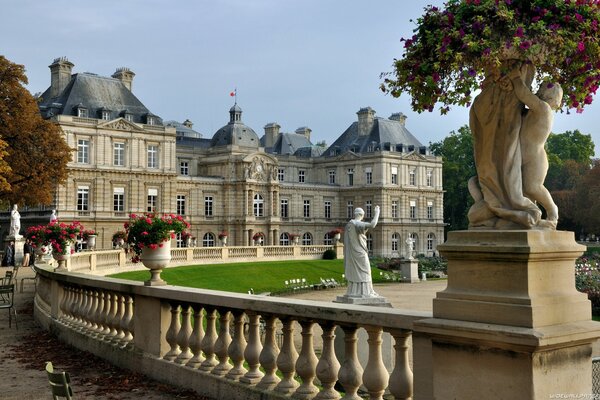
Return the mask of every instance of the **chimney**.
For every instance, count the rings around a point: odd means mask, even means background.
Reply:
[[[405,125],[405,121],[407,118],[407,116],[400,112],[396,113],[394,113],[388,118],[391,120],[397,121],[401,123],[403,125]]]
[[[265,136],[265,140],[264,147],[267,148],[272,148],[276,142],[278,138],[280,131],[281,126],[276,123],[275,121],[264,126]]]
[[[130,91],[132,91],[132,82],[135,75],[135,73],[130,70],[131,69],[125,67],[121,67],[116,70],[112,77],[117,79],[121,81],[127,88]]]
[[[192,129],[193,125],[192,121],[191,121],[188,119],[187,119],[181,124],[188,128]]]
[[[361,108],[357,113],[358,117],[358,132],[359,136],[368,136],[373,126],[374,120],[375,112],[370,106],[365,108]]]
[[[55,98],[59,96],[68,84],[70,82],[72,69],[75,66],[65,57],[61,57],[55,59],[49,67],[51,71],[51,78],[50,97]]]
[[[297,129],[296,129],[295,133],[306,137],[309,142],[312,130],[310,128],[306,127],[301,127]]]

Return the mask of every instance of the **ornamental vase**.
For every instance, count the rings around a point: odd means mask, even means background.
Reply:
[[[336,233],[334,236],[334,240],[337,242],[339,242],[341,238],[341,234],[340,233]]]
[[[168,266],[171,260],[171,240],[166,241],[162,242],[162,247],[158,247],[154,249],[147,247],[142,248],[141,255],[141,261],[145,267],[149,269],[151,274],[151,278],[143,283],[147,286],[160,286],[168,284],[159,277],[163,269]]]
[[[95,250],[96,245],[96,241],[97,235],[89,235],[87,239],[87,250]]]
[[[67,268],[66,264],[67,260],[71,258],[71,252],[72,244],[68,243],[65,247],[65,253],[63,254],[57,253],[53,251],[52,254],[53,258],[57,261],[58,261],[58,265],[57,269],[62,270],[66,270]]]
[[[227,236],[225,236],[221,238],[222,246],[225,247],[227,246]]]

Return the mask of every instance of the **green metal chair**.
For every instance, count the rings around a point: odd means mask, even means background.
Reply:
[[[65,398],[69,400],[73,399],[73,395],[72,390],[70,383],[70,378],[68,372],[54,372],[53,366],[51,362],[46,362],[46,370],[51,389],[52,396],[54,400],[58,400],[61,398]]]
[[[24,287],[24,281],[27,280],[31,280],[34,282],[34,286],[36,289],[36,285],[35,287],[37,280],[36,281],[37,273],[37,272],[34,265],[30,265],[30,267],[33,271],[34,272],[34,276],[32,277],[25,277],[21,278],[20,283],[20,293],[23,293]]]
[[[12,316],[14,313],[15,325],[18,330],[17,314],[16,309],[14,306],[14,292],[15,284],[9,284],[7,285],[0,285],[0,309],[9,309],[9,327],[12,327]]]

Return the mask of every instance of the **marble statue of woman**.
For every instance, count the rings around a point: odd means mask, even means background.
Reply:
[[[16,238],[20,237],[20,236],[19,232],[21,227],[20,218],[20,214],[18,211],[18,207],[15,203],[11,212],[10,228],[9,232],[9,236]]]
[[[371,297],[380,297],[373,289],[370,263],[369,261],[366,236],[367,231],[376,227],[380,212],[379,206],[375,206],[374,215],[371,222],[363,222],[364,210],[360,208],[356,208],[354,212],[354,218],[347,223],[344,234],[344,262],[345,276],[348,282],[348,286],[346,296],[366,298]]]
[[[53,209],[49,219],[49,222],[53,222],[53,221],[57,220],[56,210]]]

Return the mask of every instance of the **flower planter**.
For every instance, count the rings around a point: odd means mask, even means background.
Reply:
[[[151,273],[151,278],[143,283],[147,286],[157,286],[166,285],[167,283],[159,277],[163,269],[168,266],[171,260],[171,241],[168,240],[162,243],[162,247],[157,247],[155,250],[148,247],[141,248],[141,261],[145,267],[149,269]]]
[[[95,250],[96,246],[96,241],[97,235],[89,235],[87,239],[87,250]]]
[[[65,270],[67,269],[66,265],[66,261],[71,257],[71,252],[72,244],[68,244],[65,249],[66,252],[64,254],[58,253],[53,252],[52,255],[55,260],[58,261],[58,265],[57,269]]]
[[[226,247],[227,245],[227,236],[225,236],[221,238],[221,242],[223,247]]]

